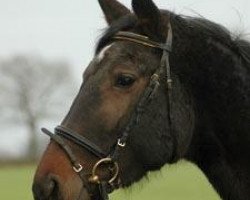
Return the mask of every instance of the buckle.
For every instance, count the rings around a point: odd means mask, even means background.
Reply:
[[[77,165],[73,166],[73,170],[77,173],[81,172],[83,168],[81,164],[79,162]]]
[[[120,138],[119,140],[118,138],[117,145],[121,147],[125,147],[126,146],[126,142],[122,142]]]

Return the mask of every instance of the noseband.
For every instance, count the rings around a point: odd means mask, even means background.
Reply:
[[[167,81],[168,99],[167,104],[170,130],[172,135],[171,116],[171,97],[172,81],[170,71],[169,56],[169,52],[171,52],[172,42],[172,30],[169,22],[168,29],[168,35],[165,43],[160,43],[150,40],[148,37],[130,32],[118,32],[113,38],[114,41],[128,41],[149,47],[159,49],[163,51],[160,63],[160,66],[151,77],[149,85],[145,88],[144,92],[137,105],[134,112],[127,125],[119,136],[114,147],[110,152],[106,152],[83,136],[66,127],[60,126],[56,126],[54,134],[43,127],[42,131],[46,134],[62,148],[69,159],[75,172],[78,173],[83,182],[83,184],[91,195],[91,189],[87,183],[97,184],[99,187],[99,192],[103,200],[108,200],[108,193],[111,193],[115,188],[119,188],[121,183],[119,176],[119,168],[117,160],[118,160],[121,150],[125,148],[128,136],[134,126],[138,123],[143,112],[148,103],[153,99],[160,84],[159,81],[161,75],[165,72],[166,74]],[[77,159],[70,146],[64,141],[65,139],[80,146],[99,158],[99,161],[93,166],[91,174],[84,173],[83,168],[79,161]],[[102,166],[107,166],[110,173],[110,180],[102,180],[97,172]]]

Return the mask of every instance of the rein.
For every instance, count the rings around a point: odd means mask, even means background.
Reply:
[[[46,134],[62,148],[69,159],[72,165],[73,170],[78,174],[82,180],[84,186],[91,195],[92,193],[89,183],[95,184],[99,186],[99,192],[103,200],[108,200],[108,194],[112,192],[115,189],[120,187],[121,183],[119,176],[119,169],[118,160],[121,150],[125,148],[128,136],[134,126],[139,123],[140,118],[148,102],[150,102],[154,97],[160,85],[159,81],[160,77],[164,71],[166,72],[168,96],[167,106],[169,115],[169,126],[172,135],[171,103],[172,101],[172,93],[171,95],[172,83],[169,59],[169,53],[171,52],[172,44],[172,32],[171,25],[169,22],[168,27],[168,35],[165,43],[160,43],[150,40],[148,37],[130,32],[118,32],[113,38],[113,40],[117,40],[128,41],[143,45],[148,47],[162,50],[163,52],[160,63],[160,66],[151,77],[149,85],[145,88],[144,92],[137,105],[134,112],[127,125],[121,133],[116,142],[111,152],[106,152],[83,136],[64,126],[57,126],[55,129],[55,134],[42,127],[42,131]],[[83,167],[77,159],[69,145],[64,141],[65,139],[74,143],[87,150],[94,155],[99,158],[99,161],[93,166],[91,174],[87,174],[83,172]],[[100,168],[107,165],[110,175],[110,180],[102,180],[97,172]]]

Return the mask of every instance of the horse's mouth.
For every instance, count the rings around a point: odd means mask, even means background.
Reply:
[[[103,196],[101,194],[101,190],[100,192],[99,186],[95,186],[94,188],[90,188],[94,190],[93,191],[89,191],[83,186],[79,192],[78,197],[77,196],[76,200],[104,200]]]

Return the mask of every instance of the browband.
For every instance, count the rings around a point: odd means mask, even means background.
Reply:
[[[147,36],[141,35],[131,32],[119,31],[121,32],[116,33],[116,35],[112,38],[116,40],[120,40],[124,41],[124,40],[133,42],[141,44],[145,46],[152,47],[152,48],[156,48],[170,52],[171,52],[171,48],[172,44],[168,42],[166,43],[160,43],[150,40]],[[167,36],[170,38],[167,40],[172,41],[172,36],[171,34]]]

